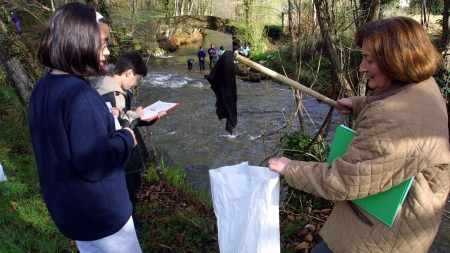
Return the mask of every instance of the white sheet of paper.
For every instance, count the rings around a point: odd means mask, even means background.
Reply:
[[[148,106],[143,109],[144,115],[141,119],[144,120],[153,118],[158,115],[159,112],[162,111],[167,111],[172,108],[178,105],[178,103],[172,103],[166,102],[158,101]]]
[[[115,129],[118,130],[122,128],[118,120],[118,117],[115,115],[113,115],[115,119]],[[110,102],[106,102],[107,105],[109,109],[113,107],[112,106]]]

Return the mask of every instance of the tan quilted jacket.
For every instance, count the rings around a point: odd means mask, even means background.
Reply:
[[[288,183],[296,188],[337,202],[320,233],[324,240],[335,253],[342,252],[427,252],[436,235],[449,190],[450,155],[446,105],[433,78],[423,82],[406,86],[401,89],[396,86],[390,86],[374,96],[351,98],[354,106],[353,112],[357,118],[354,125],[356,134],[344,156],[335,160],[332,164],[294,161],[288,164],[285,176]],[[347,200],[361,198],[387,190],[414,176],[415,176],[412,186],[392,227],[388,227]]]

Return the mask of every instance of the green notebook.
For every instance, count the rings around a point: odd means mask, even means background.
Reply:
[[[387,191],[370,196],[361,199],[357,199],[352,201],[354,203],[389,227],[391,227],[413,181],[414,177],[411,178]],[[336,130],[333,141],[327,161],[329,163],[333,162],[334,158],[343,156],[345,154],[352,139],[355,134],[355,131],[341,124]]]

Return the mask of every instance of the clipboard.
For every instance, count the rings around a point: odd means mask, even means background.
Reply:
[[[415,177],[413,177],[386,191],[360,199],[352,200],[352,202],[379,220],[388,227],[392,227],[399,210],[405,199]],[[327,161],[328,163],[332,163],[336,157],[342,157],[347,151],[348,147],[356,132],[353,130],[343,125],[339,125],[336,130],[333,141]]]

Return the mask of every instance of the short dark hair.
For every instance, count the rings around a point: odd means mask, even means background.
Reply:
[[[99,28],[96,19],[96,12],[92,7],[78,2],[72,2],[61,6],[55,11],[48,22],[38,50],[38,58],[41,63],[48,67],[76,75],[85,77],[87,76],[104,75],[105,71],[100,64],[100,55],[101,41]]]
[[[120,75],[129,69],[132,69],[134,74],[143,75],[141,76],[146,76],[147,74],[148,69],[146,64],[141,55],[136,51],[132,51],[128,52],[125,52],[121,54],[117,62],[114,70],[114,74]]]
[[[390,78],[393,82],[405,84],[424,81],[435,74],[441,66],[442,62],[442,57],[432,43],[423,26],[413,19],[406,17],[394,17],[386,19],[382,19],[370,22],[358,28],[355,37],[356,44],[360,47],[365,43],[376,61],[381,71]]]

